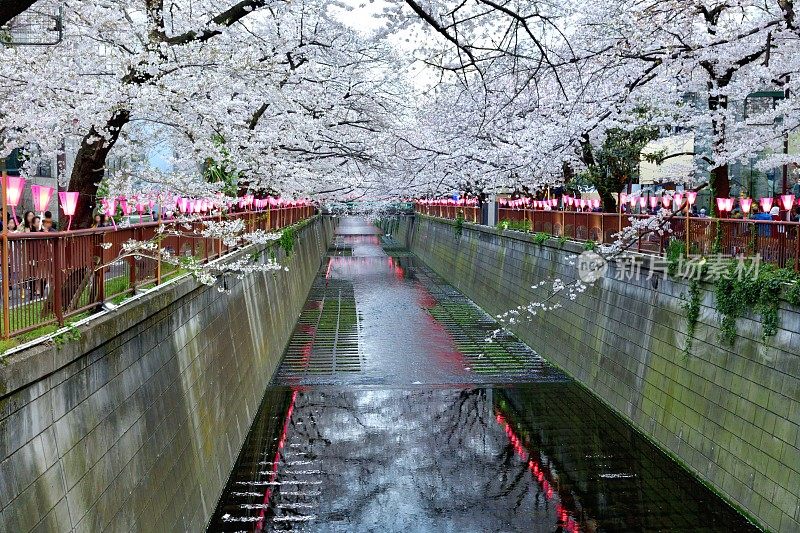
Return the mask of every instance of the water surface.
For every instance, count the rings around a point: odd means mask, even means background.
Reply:
[[[378,229],[358,219],[343,219],[330,253],[323,264],[273,383],[268,388],[259,412],[213,518],[210,531],[257,531],[278,530],[364,532],[427,531],[746,531],[755,529],[733,510],[623,422],[587,392],[511,335],[487,345],[485,338],[496,326],[492,319]]]

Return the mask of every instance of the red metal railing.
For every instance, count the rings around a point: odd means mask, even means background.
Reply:
[[[640,235],[634,250],[644,253],[663,254],[668,240],[671,236],[687,244],[690,255],[711,255],[719,224],[719,253],[725,256],[752,256],[759,254],[763,261],[800,271],[800,223],[796,222],[706,218],[690,217],[688,221],[688,239],[686,234],[687,218],[677,215],[671,221],[671,234],[662,236],[647,234]],[[615,234],[631,225],[631,219],[645,218],[649,215],[562,211],[549,211],[509,208],[499,208],[498,221],[527,221],[531,231],[582,241],[590,240],[609,245],[615,240]],[[454,214],[448,206],[428,206],[416,204],[416,211],[433,216],[454,219]]]
[[[18,335],[46,325],[54,324],[63,325],[67,318],[97,308],[99,304],[110,298],[133,293],[137,288],[158,284],[177,271],[177,267],[156,259],[141,257],[128,257],[115,261],[120,255],[123,244],[130,240],[147,241],[155,236],[159,222],[148,222],[117,229],[110,227],[46,233],[8,233],[9,278],[0,313],[0,330],[3,338]],[[193,234],[195,229],[201,229],[203,221],[194,221],[189,229],[180,228],[180,235],[168,235],[161,240],[160,246],[169,250],[175,255],[191,255],[203,262],[215,259],[232,251],[218,239]],[[226,219],[243,218],[248,229],[276,230],[293,224],[314,215],[314,206],[297,206],[271,209],[267,211],[233,213],[225,215]]]
[[[460,213],[467,222],[479,223],[480,219],[480,206],[437,205],[424,205],[415,203],[415,211],[423,213],[427,215],[451,219],[456,219]]]

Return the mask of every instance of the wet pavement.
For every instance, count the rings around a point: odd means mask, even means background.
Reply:
[[[274,381],[270,386],[211,523],[209,531],[453,531],[754,531],[742,517],[670,460],[583,389],[510,335],[488,345],[483,339],[497,327],[493,320],[380,230],[358,219],[344,218],[311,292]]]

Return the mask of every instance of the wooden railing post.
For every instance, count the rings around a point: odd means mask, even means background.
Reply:
[[[54,239],[53,250],[53,274],[52,297],[54,313],[58,324],[63,327],[64,321],[62,296],[63,278],[63,257],[64,245],[63,238],[59,236]]]
[[[95,275],[95,282],[97,289],[97,303],[101,303],[105,301],[105,272],[106,270],[104,258],[105,256],[103,247],[98,245],[100,249],[98,255],[96,256],[99,260],[100,268],[93,260],[92,264],[92,268],[96,268]],[[106,240],[106,236],[108,232],[103,231],[99,236],[100,244],[104,244]]]
[[[7,173],[4,166],[2,172],[2,180],[0,198],[2,205],[2,222],[3,226],[2,235],[2,290],[3,334],[3,338],[8,339],[10,335],[10,272],[9,261],[7,203],[6,199],[7,191]]]
[[[137,281],[136,266],[136,261],[135,256],[131,256],[128,258],[129,268],[129,289],[135,289]],[[141,241],[138,228],[133,227],[132,230],[132,238],[136,241]]]
[[[800,271],[800,226],[795,226],[795,248],[794,271]]]

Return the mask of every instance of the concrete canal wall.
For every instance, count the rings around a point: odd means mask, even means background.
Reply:
[[[291,333],[333,232],[331,221],[318,218],[297,233],[293,252],[287,260],[278,248],[275,253],[289,268],[288,272],[254,274],[228,284],[229,293],[201,286],[191,279],[181,279],[116,309],[82,327],[82,337],[61,345],[38,346],[3,358],[0,372],[0,531],[16,532],[33,531],[202,531],[209,519]]]
[[[575,301],[515,328],[516,334],[548,360],[561,367],[693,473],[765,527],[775,531],[800,532],[800,310],[781,302],[779,332],[764,343],[759,318],[747,315],[737,321],[738,337],[732,349],[721,341],[712,285],[702,287],[700,314],[690,355],[685,355],[686,325],[683,296],[688,293],[688,284],[667,280],[616,280],[613,264],[604,280]],[[423,217],[405,217],[388,228],[399,241],[405,239],[412,251],[436,272],[493,315],[541,298],[530,287],[539,280],[556,278],[573,279],[575,270],[567,258],[583,248],[550,240],[547,245],[535,244],[531,235],[466,224],[460,229],[454,223]]]

